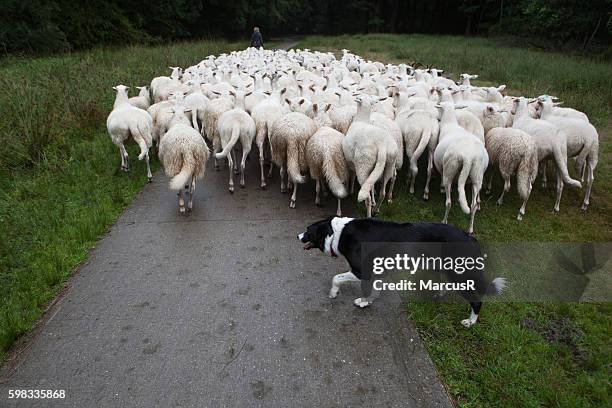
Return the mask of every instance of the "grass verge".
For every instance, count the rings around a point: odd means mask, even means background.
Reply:
[[[105,121],[114,99],[113,86],[120,83],[131,86],[148,84],[154,76],[167,75],[167,66],[189,66],[212,54],[243,48],[243,44],[233,44],[221,41],[199,41],[152,47],[132,46],[121,48],[102,48],[86,52],[39,59],[14,58],[0,61],[0,196],[0,361],[17,337],[31,328],[39,317],[45,305],[57,292],[79,263],[87,259],[88,251],[131,201],[147,180],[144,164],[137,161],[137,145],[128,146],[133,168],[128,174],[119,171],[120,159],[118,151],[106,133]],[[153,161],[153,169],[159,166]]]
[[[604,407],[610,397],[612,305],[608,303],[485,303],[479,324],[466,331],[459,323],[469,312],[464,304],[411,302],[407,308],[452,398],[462,407]],[[510,94],[535,96],[545,93],[558,96],[569,106],[585,111],[600,131],[600,161],[596,173],[591,206],[586,214],[580,213],[583,191],[565,188],[560,215],[553,215],[554,190],[543,191],[538,182],[531,196],[524,221],[516,222],[516,215],[521,204],[514,189],[500,207],[495,202],[501,190],[501,176],[494,182],[493,196],[483,196],[482,211],[476,216],[476,228],[479,240],[493,243],[530,241],[539,242],[608,242],[612,240],[612,189],[611,164],[612,150],[608,141],[611,131],[612,91],[608,83],[612,75],[612,66],[582,58],[520,48],[504,47],[492,39],[414,35],[359,35],[334,37],[307,37],[298,46],[312,49],[336,51],[347,48],[365,58],[394,63],[416,61],[445,69],[455,78],[464,72],[480,74],[475,84],[508,84]],[[422,171],[417,181],[416,196],[410,195],[405,184],[396,185],[394,204],[382,206],[381,217],[401,221],[439,221],[444,213],[444,196],[434,193],[426,204],[421,198],[424,182]],[[454,202],[448,222],[466,229],[469,221]],[[432,181],[435,191],[441,179],[435,176]],[[398,179],[407,180],[405,174]]]

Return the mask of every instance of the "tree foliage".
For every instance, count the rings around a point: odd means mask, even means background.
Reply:
[[[69,0],[5,0],[0,3],[0,44],[4,53],[47,53],[86,48],[99,45],[192,38],[214,35],[230,37],[247,36],[252,26],[259,25],[265,35],[308,33],[330,34],[375,32],[486,35],[491,33],[518,36],[535,36],[560,44],[570,41],[586,47],[594,40],[609,42],[612,30],[612,0],[589,0],[588,5],[582,0],[276,0],[90,0],[86,2],[76,2]]]

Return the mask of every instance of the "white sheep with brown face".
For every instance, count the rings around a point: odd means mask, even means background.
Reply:
[[[209,156],[209,149],[198,131],[193,128],[190,121],[185,114],[190,111],[179,105],[171,109],[172,117],[170,121],[168,130],[160,141],[159,152],[159,157],[164,169],[165,174],[170,178],[169,186],[171,190],[177,191],[180,214],[193,209],[193,194],[195,190],[197,180],[203,178],[205,173],[205,164]],[[188,193],[188,203],[185,209],[184,191]]]
[[[129,171],[128,153],[124,146],[125,141],[131,138],[139,145],[141,151],[137,159],[146,161],[148,182],[152,180],[152,176],[150,168],[148,151],[152,144],[152,132],[153,122],[151,116],[144,110],[138,108],[129,103],[128,96],[128,87],[123,85],[118,85],[112,88],[117,91],[117,93],[113,108],[107,119],[107,131],[113,142],[119,149],[121,157],[121,169],[124,171]]]

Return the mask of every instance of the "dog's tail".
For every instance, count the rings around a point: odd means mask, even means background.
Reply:
[[[493,296],[501,294],[506,286],[506,278],[500,277],[496,277],[498,278],[493,279],[488,286],[484,294],[489,296]]]

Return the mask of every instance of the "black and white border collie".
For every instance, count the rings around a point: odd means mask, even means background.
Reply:
[[[476,251],[480,254],[480,246],[474,238],[458,228],[447,224],[423,222],[411,223],[397,223],[370,218],[358,219],[343,217],[331,217],[306,227],[306,231],[298,235],[298,239],[303,243],[306,250],[317,248],[331,257],[344,256],[350,266],[351,270],[334,276],[329,294],[329,298],[336,298],[339,292],[341,283],[353,281],[371,280],[371,271],[362,271],[361,243],[408,243],[413,242],[436,243],[468,243],[475,244]],[[460,321],[465,327],[469,327],[476,323],[482,304],[481,299],[483,295],[495,295],[501,293],[506,283],[504,278],[497,278],[490,282],[487,281],[482,270],[473,269],[459,275],[452,271],[445,272],[446,276],[456,282],[470,280],[474,281],[475,290],[460,291],[461,296],[469,302],[471,307],[470,318]],[[362,297],[355,299],[354,304],[359,307],[368,307],[380,293],[372,288],[371,292],[367,298],[362,285]]]

